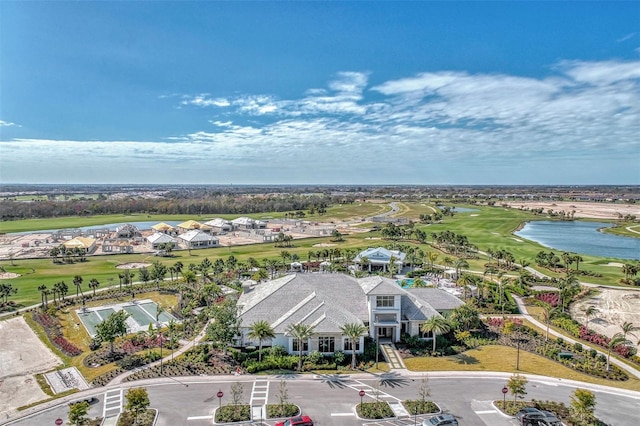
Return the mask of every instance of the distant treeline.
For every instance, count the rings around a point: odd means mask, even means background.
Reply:
[[[246,214],[270,212],[324,211],[329,206],[335,203],[352,203],[355,197],[320,195],[285,194],[267,195],[219,195],[199,190],[197,194],[181,191],[169,193],[161,198],[145,198],[127,197],[116,199],[106,199],[102,197],[96,200],[38,201],[25,202],[9,200],[0,201],[0,217],[2,221],[36,218],[47,218],[80,215],[133,214],[163,214],[170,215],[179,214],[202,215],[229,214]]]

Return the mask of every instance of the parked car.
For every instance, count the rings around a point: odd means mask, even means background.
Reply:
[[[98,402],[98,399],[95,397],[87,397],[87,398],[79,400],[74,401],[68,404],[71,405],[78,403],[85,402],[89,404],[90,405],[94,404]]]
[[[274,426],[313,426],[314,424],[312,420],[309,416],[304,415],[302,416],[298,416],[292,417],[281,422],[277,422]]]
[[[424,426],[457,426],[458,424],[457,419],[453,415],[449,414],[442,414],[437,416],[429,418],[424,420],[422,424]]]
[[[515,417],[519,424],[521,423],[521,420],[523,416],[530,414],[538,414],[542,412],[539,409],[531,407],[526,407],[521,409],[516,413]]]
[[[552,413],[548,411],[542,410],[538,410],[538,412],[530,412],[522,415],[520,419],[520,424],[523,426],[563,426],[562,422]]]

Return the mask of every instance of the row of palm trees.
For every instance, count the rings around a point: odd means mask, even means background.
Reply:
[[[37,290],[41,292],[41,305],[45,310],[49,301],[48,297],[53,296],[53,302],[56,304],[63,301],[69,292],[69,286],[64,281],[60,281],[52,285],[54,286],[50,289],[44,284],[37,287]],[[82,284],[84,281],[83,276],[77,275],[73,277],[73,284],[76,288],[76,297],[85,295],[82,290]],[[100,286],[100,282],[96,278],[92,278],[88,284],[89,288],[93,290],[93,294],[95,297],[96,289]]]
[[[302,361],[303,343],[312,337],[315,333],[314,326],[297,322],[296,324],[290,324],[286,329],[285,334],[296,339],[299,355],[298,370],[302,370]],[[257,339],[259,343],[259,348],[258,357],[260,362],[262,358],[262,345],[263,341],[275,338],[275,332],[271,325],[265,320],[259,320],[250,325],[248,336],[251,339]],[[340,327],[342,334],[348,338],[352,348],[352,353],[351,368],[355,368],[356,360],[355,342],[359,340],[361,336],[367,333],[368,328],[362,324],[358,323],[349,323]]]

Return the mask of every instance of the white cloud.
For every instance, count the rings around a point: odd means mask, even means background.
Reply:
[[[210,128],[151,142],[18,140],[0,142],[3,154],[0,159],[3,172],[18,174],[36,161],[50,167],[65,167],[69,158],[84,158],[83,162],[73,169],[89,174],[109,167],[108,178],[129,170],[145,170],[152,182],[163,176],[161,169],[149,175],[148,171],[170,164],[178,170],[166,178],[177,181],[232,182],[481,183],[493,183],[502,176],[500,183],[580,183],[590,179],[587,170],[593,171],[593,183],[634,182],[638,175],[640,120],[639,62],[613,61],[597,62],[564,61],[557,64],[549,76],[538,78],[501,74],[474,74],[450,71],[431,72],[381,83],[367,90],[369,73],[340,72],[324,89],[308,89],[299,98],[284,99],[262,94],[223,98],[202,94],[182,99],[182,104],[205,107],[228,106],[223,112],[211,107]],[[582,181],[566,181],[574,176]]]
[[[230,101],[225,98],[210,98],[208,94],[200,94],[190,97],[186,97],[181,101],[181,105],[192,105],[202,107],[208,107],[212,106],[219,107],[226,107],[230,105]]]
[[[13,126],[22,127],[15,123],[2,120],[0,120],[0,127],[8,127]]]

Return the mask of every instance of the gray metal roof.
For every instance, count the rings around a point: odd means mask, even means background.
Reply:
[[[368,321],[367,300],[357,280],[347,275],[337,274],[296,273],[271,281],[256,285],[251,291],[240,296],[238,303],[243,327],[260,320],[266,320],[273,326],[276,333],[283,333],[289,325],[299,323],[314,325],[317,332],[340,332],[340,326],[348,323]]]
[[[435,288],[415,288],[411,287],[404,290],[407,291],[406,292],[423,302],[429,305],[439,312],[454,309],[464,304],[464,302],[455,296],[443,290]]]

